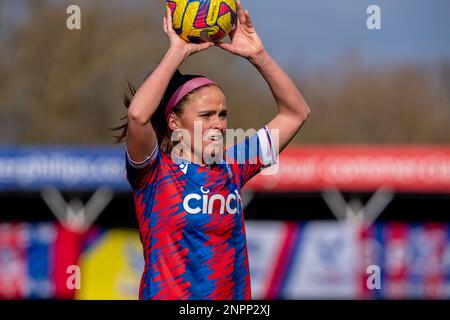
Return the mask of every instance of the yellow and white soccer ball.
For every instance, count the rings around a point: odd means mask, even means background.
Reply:
[[[235,0],[167,0],[166,4],[171,10],[173,19],[173,28],[181,38],[188,42],[196,43],[207,42],[216,42],[221,40],[231,32],[236,23],[237,15],[237,5]]]

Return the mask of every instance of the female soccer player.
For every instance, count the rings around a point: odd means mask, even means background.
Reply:
[[[219,86],[205,77],[181,75],[177,70],[181,63],[192,54],[210,48],[214,43],[189,44],[182,40],[172,28],[171,12],[169,8],[163,22],[164,30],[170,41],[170,47],[159,65],[135,93],[132,89],[133,98],[125,101],[128,111],[128,122],[123,127],[122,138],[126,138],[126,161],[127,179],[132,187],[141,240],[144,248],[145,265],[140,288],[140,299],[229,299],[238,300],[251,298],[250,282],[245,230],[241,198],[241,190],[245,183],[263,169],[276,163],[275,155],[283,149],[299,130],[309,114],[309,107],[289,77],[268,54],[255,30],[249,15],[238,1],[238,20],[236,28],[230,35],[231,43],[215,43],[218,47],[246,59],[255,66],[267,82],[275,98],[278,110],[276,117],[256,133],[231,149],[231,156],[225,151],[224,161],[207,166],[203,151],[209,147],[219,145],[227,127],[227,109],[225,97]],[[196,123],[200,124],[202,141],[190,143],[183,134],[179,140],[173,141],[171,133],[183,131],[198,139],[194,133]],[[273,141],[271,133],[277,130],[278,141]],[[253,146],[257,146],[256,150],[250,150]]]

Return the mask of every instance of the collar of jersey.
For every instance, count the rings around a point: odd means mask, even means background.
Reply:
[[[195,179],[193,179],[193,175],[188,173],[192,172],[191,171],[190,167],[199,168],[207,168],[211,169],[213,165],[200,165],[192,162],[183,158],[173,155],[173,160],[174,164],[178,166],[179,170],[191,180],[192,180],[198,184],[203,185],[204,185],[204,181],[198,181]],[[214,164],[214,166],[224,167],[228,172],[228,179],[232,179],[232,172],[230,166],[222,159],[221,163],[217,164]]]

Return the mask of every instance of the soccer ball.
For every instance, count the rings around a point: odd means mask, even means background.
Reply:
[[[231,32],[236,22],[237,16],[237,6],[235,0],[167,0],[166,4],[171,10],[173,19],[173,28],[181,38],[188,42],[196,43],[207,42],[216,42],[221,40]]]

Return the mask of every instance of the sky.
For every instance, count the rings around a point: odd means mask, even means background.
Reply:
[[[332,64],[352,52],[357,52],[368,65],[386,64],[402,62],[413,63],[431,63],[444,59],[450,59],[450,0],[328,0],[285,0],[281,2],[269,0],[243,0],[255,23],[258,32],[264,40],[267,48],[280,58],[294,61],[299,59],[310,68],[318,68]],[[381,12],[381,30],[368,30],[366,23],[369,16],[366,12],[369,5],[379,5]]]
[[[332,67],[339,61],[355,54],[367,65],[372,66],[402,63],[413,63],[432,64],[445,59],[450,60],[450,0],[285,0],[281,1],[267,0],[241,0],[249,11],[255,23],[257,30],[270,53],[285,63],[301,63],[304,68],[311,70]],[[0,0],[0,3],[9,3],[8,9],[14,12],[0,12],[0,27],[5,32],[5,19],[19,18],[24,16],[20,2],[34,0]],[[366,12],[369,5],[379,5],[381,12],[381,30],[369,30],[365,22],[369,16]],[[140,6],[148,1],[164,3],[164,0],[91,0],[107,3],[113,1],[128,7]],[[67,2],[77,4],[76,0]]]

